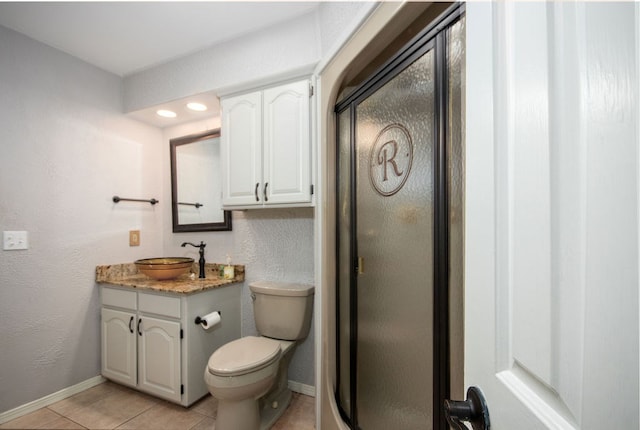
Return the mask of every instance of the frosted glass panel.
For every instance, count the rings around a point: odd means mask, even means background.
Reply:
[[[358,105],[356,112],[356,153],[357,237],[358,257],[364,261],[357,279],[357,406],[359,427],[366,430],[385,429],[428,429],[432,426],[433,358],[433,237],[433,175],[432,170],[434,123],[434,51],[429,51]]]
[[[337,390],[339,404],[348,417],[351,411],[350,373],[350,339],[351,335],[350,324],[351,315],[350,308],[350,290],[351,256],[350,248],[351,244],[351,205],[350,201],[351,189],[350,185],[351,169],[350,111],[347,109],[338,116],[338,177],[337,216],[340,221],[338,225],[338,262],[337,303],[339,315],[338,322],[339,326],[338,345],[339,350],[338,357],[339,386]]]

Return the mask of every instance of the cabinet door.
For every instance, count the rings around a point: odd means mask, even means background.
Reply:
[[[166,399],[179,402],[181,398],[181,365],[180,324],[177,322],[158,319],[145,316],[139,316],[139,323],[137,328],[140,339],[138,344],[139,366],[140,376],[138,385],[139,389]]]
[[[277,204],[307,202],[311,202],[310,117],[310,85],[308,80],[297,82],[264,90],[264,113],[263,172],[265,204]]]
[[[136,318],[134,313],[113,310],[106,308],[102,308],[101,315],[102,349],[102,375],[114,381],[131,386],[136,386],[137,376],[136,336],[135,332]]]
[[[262,166],[262,95],[260,91],[249,94],[223,99],[221,103],[222,115],[221,142],[221,153],[223,165],[223,205],[262,205],[263,201]]]

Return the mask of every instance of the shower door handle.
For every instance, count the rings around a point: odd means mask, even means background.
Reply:
[[[488,408],[484,397],[480,389],[476,387],[469,387],[466,401],[460,401],[444,400],[444,406],[445,416],[450,426],[455,430],[469,430],[462,422],[469,422],[474,430],[490,430],[490,421]]]

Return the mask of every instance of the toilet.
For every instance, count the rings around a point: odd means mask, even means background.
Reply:
[[[268,430],[285,410],[291,400],[291,392],[288,386],[288,368],[297,343],[307,336],[310,328],[313,305],[314,289],[312,285],[260,281],[251,283],[250,288],[256,327],[260,336],[247,336],[228,343],[217,349],[209,358],[204,378],[210,392],[218,401],[218,409],[215,430]]]

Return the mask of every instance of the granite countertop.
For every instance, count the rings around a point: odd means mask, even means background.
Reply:
[[[237,283],[242,283],[244,279],[244,265],[234,265],[235,278],[231,279],[223,279],[219,277],[219,267],[223,263],[205,263],[205,279],[198,279],[198,263],[193,264],[190,272],[170,280],[156,280],[138,272],[134,263],[126,263],[122,264],[96,266],[96,283],[103,284],[108,284],[138,289],[181,294],[189,294]]]

